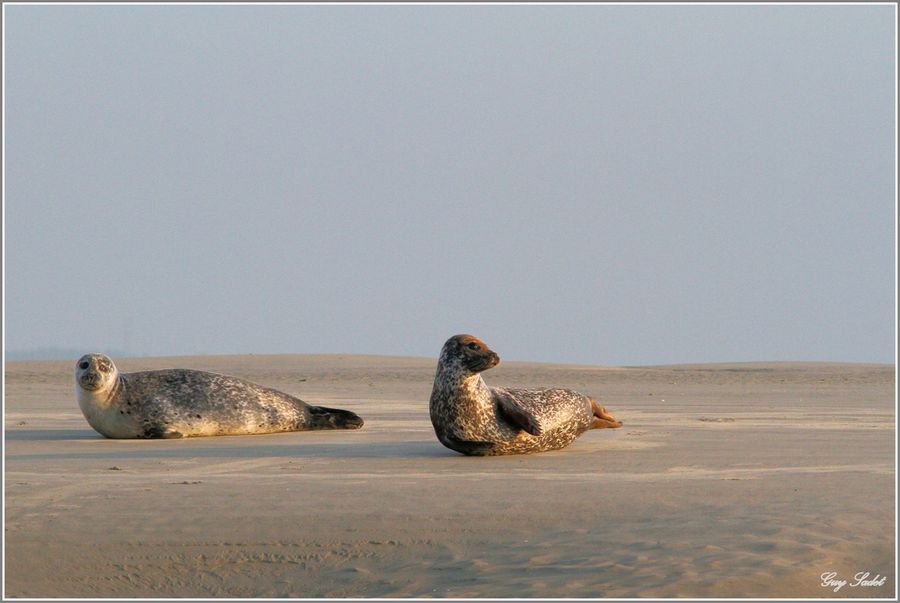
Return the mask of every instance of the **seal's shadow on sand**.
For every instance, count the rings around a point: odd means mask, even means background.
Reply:
[[[303,431],[296,434],[271,434],[174,439],[108,439],[90,430],[57,429],[39,430],[6,430],[6,440],[31,441],[76,441],[90,443],[92,451],[9,455],[7,459],[26,460],[40,460],[57,458],[84,459],[161,458],[195,457],[208,458],[217,457],[240,458],[296,457],[361,458],[403,458],[462,457],[458,453],[445,449],[438,441],[378,442],[328,443],[316,442],[284,441],[292,436],[302,438]],[[256,442],[270,438],[278,438],[267,445]],[[97,451],[97,445],[105,449]]]
[[[105,439],[101,436],[92,430],[76,429],[6,429],[5,434],[5,440],[15,440],[26,441],[30,440],[39,441],[85,440]]]

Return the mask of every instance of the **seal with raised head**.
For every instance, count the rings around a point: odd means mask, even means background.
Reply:
[[[126,373],[119,373],[112,360],[104,354],[86,354],[78,360],[75,367],[76,396],[81,409],[90,426],[107,438],[176,438],[202,436],[259,434],[280,432],[330,429],[357,429],[363,425],[363,419],[349,411],[310,405],[296,397],[228,375],[188,369],[171,369]]]
[[[500,361],[499,356],[477,337],[463,334],[452,337],[442,347],[430,401],[430,416],[438,439],[445,446],[460,453],[479,456],[529,453],[560,449],[566,447],[585,431],[597,428],[617,428],[623,426],[593,399],[577,392],[565,389],[511,389],[487,386],[480,373],[497,365]]]

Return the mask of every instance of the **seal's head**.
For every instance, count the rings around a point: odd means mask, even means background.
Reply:
[[[454,336],[447,340],[442,349],[439,362],[439,367],[450,371],[473,374],[478,373],[496,366],[500,361],[499,356],[494,352],[480,339],[471,335],[462,334]]]
[[[85,391],[93,392],[108,388],[117,380],[118,372],[113,362],[108,356],[101,354],[86,354],[79,359],[75,366],[75,380],[77,385]]]

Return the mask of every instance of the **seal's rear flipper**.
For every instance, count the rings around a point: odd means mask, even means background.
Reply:
[[[349,411],[318,406],[310,406],[310,423],[307,428],[310,429],[358,429],[362,427],[364,423],[363,419],[354,413]]]
[[[590,399],[592,410],[594,416],[592,428],[617,428],[622,427],[623,423],[607,412],[605,408],[600,406],[594,399]]]

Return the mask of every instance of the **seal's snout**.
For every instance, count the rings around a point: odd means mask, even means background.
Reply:
[[[310,408],[311,421],[309,429],[360,429],[364,424],[363,419],[354,413],[346,410],[314,406]]]
[[[364,420],[360,417],[355,415],[348,418],[344,424],[344,427],[350,429],[360,429],[364,424]]]
[[[82,388],[86,390],[91,391],[99,389],[102,381],[99,375],[95,373],[87,373],[80,376],[79,383]]]
[[[472,371],[479,372],[489,369],[499,364],[500,360],[499,356],[494,352],[490,350],[485,350],[484,352],[469,359],[467,365]]]

